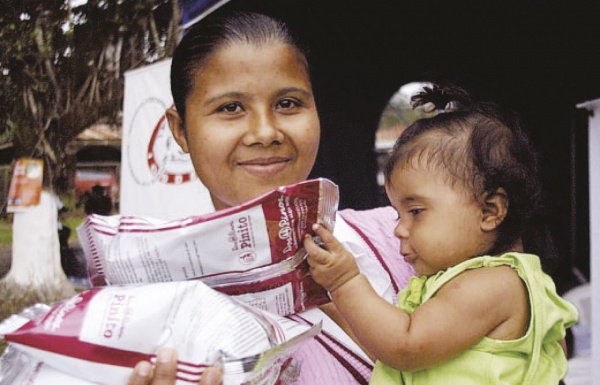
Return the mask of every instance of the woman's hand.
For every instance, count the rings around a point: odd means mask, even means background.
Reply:
[[[152,363],[145,361],[139,362],[135,367],[132,375],[129,380],[128,385],[174,385],[176,380],[177,364],[177,354],[174,349],[164,348],[158,352],[157,357],[156,364],[153,369]],[[221,385],[222,381],[222,373],[220,369],[215,367],[210,367],[205,370],[198,385]]]

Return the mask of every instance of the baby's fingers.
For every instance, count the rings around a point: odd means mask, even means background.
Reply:
[[[328,252],[319,246],[313,238],[313,237],[307,234],[304,241],[304,246],[309,256],[309,263],[313,262],[320,264],[325,264],[328,262],[329,258]]]
[[[343,248],[337,239],[333,236],[332,232],[325,227],[319,224],[315,223],[312,228],[316,235],[319,236],[324,245],[326,249],[332,252],[335,252]]]

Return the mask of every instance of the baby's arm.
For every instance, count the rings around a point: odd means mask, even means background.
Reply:
[[[524,304],[527,312],[527,294],[519,283],[518,275],[508,267],[478,269],[463,273],[448,283],[431,299],[417,309],[410,316],[383,299],[374,291],[364,276],[360,274],[352,257],[327,229],[320,226],[314,230],[324,243],[326,250],[320,248],[310,238],[304,242],[309,255],[308,259],[314,279],[328,290],[338,310],[346,320],[363,346],[380,360],[388,365],[403,370],[416,370],[426,368],[447,360],[466,350],[486,336],[498,332],[495,337],[504,339],[519,338],[522,330],[510,332],[511,328],[504,327],[507,322],[514,323],[516,309],[523,310],[523,306],[516,307],[515,303]],[[527,320],[527,315],[521,318]]]

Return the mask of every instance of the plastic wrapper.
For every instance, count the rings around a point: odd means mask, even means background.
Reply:
[[[0,358],[0,385],[56,385],[60,384],[77,385],[94,385],[95,383],[70,375],[45,364],[44,362],[29,355],[11,346],[9,346]]]
[[[27,314],[13,315],[0,324],[0,333],[10,343],[7,352],[0,362],[0,385],[36,384],[46,385],[66,382],[57,380],[65,376],[73,376],[84,382],[113,385],[126,384],[135,364],[142,360],[154,361],[158,350],[163,347],[174,347],[178,352],[177,385],[197,383],[207,365],[223,367],[225,385],[251,384],[287,384],[293,381],[298,370],[298,363],[291,361],[291,354],[303,342],[320,332],[320,325],[311,328],[291,320],[244,304],[212,289],[200,281],[177,282],[122,286],[118,285],[95,288],[55,304],[51,307]]]
[[[216,289],[258,307],[283,315],[303,311],[329,301],[326,291],[316,284],[309,275],[303,244],[304,235],[312,234],[313,223],[321,223],[330,229],[334,228],[339,196],[337,185],[326,179],[319,178],[276,189],[243,204],[209,214],[168,221],[136,216],[89,216],[77,232],[88,262],[91,285],[148,283],[200,279]]]
[[[200,278],[204,282],[216,290],[234,297],[238,300],[255,307],[280,315],[286,315],[306,310],[330,301],[325,290],[312,279],[309,273],[309,266],[306,260],[306,253],[302,248],[295,256],[280,262],[240,273],[236,272],[222,274]]]

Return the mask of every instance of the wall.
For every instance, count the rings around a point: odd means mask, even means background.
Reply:
[[[579,104],[578,107],[586,109],[590,111],[588,132],[589,138],[589,171],[590,221],[590,250],[591,274],[592,296],[592,358],[591,362],[600,363],[600,99],[596,99],[591,101]],[[592,365],[591,379],[593,379],[593,384],[600,384],[600,365]]]

